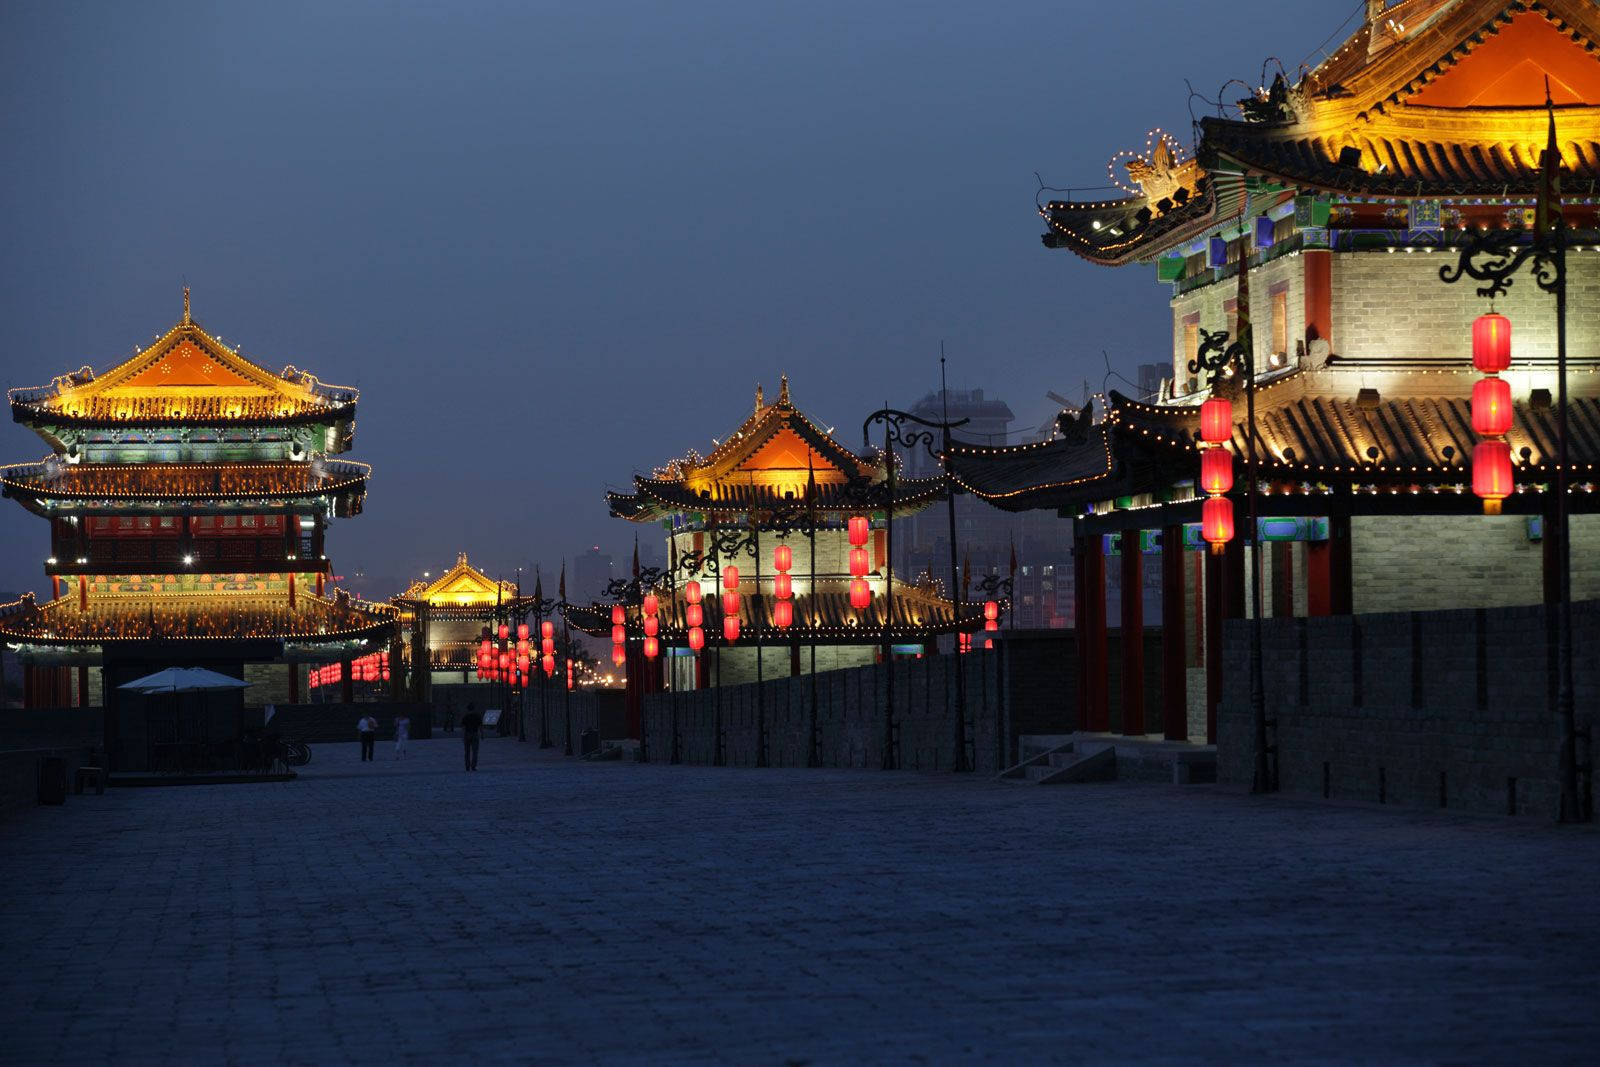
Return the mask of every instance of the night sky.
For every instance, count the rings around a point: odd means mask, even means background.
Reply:
[[[790,374],[796,403],[857,447],[861,417],[885,401],[906,406],[937,385],[939,341],[950,355],[951,386],[998,393],[1029,427],[1055,411],[1046,389],[1073,396],[1105,379],[1102,348],[1120,373],[1169,355],[1167,298],[1149,266],[1104,270],[1040,245],[1034,171],[1053,186],[1104,186],[1107,158],[1162,125],[1190,143],[1186,77],[1207,97],[1232,76],[1255,84],[1269,54],[1293,70],[1354,11],[1303,0],[1244,0],[1222,12],[1183,3],[634,3],[83,4],[10,1],[0,15],[3,144],[5,385],[34,385],[86,363],[102,371],[177,321],[187,280],[197,321],[275,372],[288,362],[362,391],[354,457],[376,467],[364,515],[332,529],[328,549],[340,573],[367,572],[371,595],[386,595],[465,550],[493,571],[542,560],[547,572],[594,542],[623,556],[636,528],[606,515],[602,491],[733,428],[750,410],[755,384]],[[46,524],[5,500],[0,590],[45,589]],[[0,459],[36,460],[44,444],[12,423]]]

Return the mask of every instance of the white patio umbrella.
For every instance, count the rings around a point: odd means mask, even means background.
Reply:
[[[165,669],[119,686],[123,690],[130,690],[144,694],[210,692],[246,688],[254,684],[217,672],[201,668],[174,668]]]

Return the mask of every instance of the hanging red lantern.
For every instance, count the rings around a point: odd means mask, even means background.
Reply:
[[[1232,404],[1230,400],[1219,397],[1212,397],[1201,404],[1200,421],[1201,439],[1205,442],[1214,444],[1225,442],[1231,439],[1233,431]]]
[[[530,681],[529,672],[523,672],[520,678],[520,686],[524,689],[528,688]]]
[[[869,519],[865,516],[858,515],[848,518],[848,540],[851,545],[857,547],[866,546],[869,534]]]
[[[542,655],[542,661],[541,665],[544,672],[547,677],[553,674],[555,667],[555,657],[551,654]]]
[[[659,640],[654,637],[646,637],[643,643],[643,649],[645,657],[652,660],[659,655]]]
[[[554,630],[553,621],[548,620],[541,622],[541,637],[545,639],[552,638]]]
[[[852,579],[850,584],[849,599],[852,608],[859,611],[866,609],[871,603],[871,593],[870,586],[866,579],[858,577]]]
[[[611,614],[611,621],[614,626],[619,626],[625,623],[626,614],[623,606],[620,604],[613,606]]]
[[[741,599],[739,592],[726,592],[722,595],[723,611],[723,615],[737,615],[740,610]]]
[[[624,647],[619,644],[613,644],[612,661],[614,665],[621,666],[625,663],[626,655]]]
[[[1477,443],[1473,450],[1472,465],[1473,492],[1484,500],[1483,508],[1485,515],[1501,514],[1501,501],[1512,493],[1514,484],[1510,447],[1503,439],[1487,439]]]
[[[659,625],[660,621],[658,616],[652,614],[646,616],[643,621],[643,628],[645,635],[649,638],[655,638],[659,632]]]
[[[724,639],[730,643],[737,641],[740,631],[740,621],[738,615],[726,615],[723,620]]]
[[[554,654],[554,641],[552,637],[547,636],[541,639],[541,652],[546,655]]]
[[[1511,390],[1508,382],[1496,376],[1490,376],[1479,380],[1474,386],[1471,404],[1472,423],[1474,431],[1483,436],[1498,436],[1506,434],[1512,426],[1513,414]]]
[[[688,643],[691,650],[697,653],[703,649],[705,642],[703,627],[697,625],[689,627],[688,636]]]
[[[794,605],[791,600],[780,600],[775,603],[773,617],[775,626],[780,629],[785,629],[792,625]]]
[[[566,681],[568,690],[575,688],[574,679],[574,667],[572,661],[569,659],[566,664]]]
[[[697,603],[692,603],[685,606],[685,622],[688,627],[699,627],[703,625],[703,609],[701,604]]]
[[[1476,369],[1483,373],[1492,374],[1506,370],[1510,366],[1511,354],[1511,322],[1504,316],[1494,312],[1477,317],[1472,326],[1472,346],[1473,362]]]
[[[520,638],[516,644],[516,650],[519,656],[526,657],[530,650],[530,646],[529,641],[525,638]]]
[[[864,577],[870,571],[870,559],[866,548],[852,548],[849,553],[849,568],[852,575],[858,578]]]
[[[530,657],[526,654],[519,654],[515,661],[517,669],[525,673],[528,671],[530,664]]]
[[[480,654],[487,655],[491,652],[492,646],[490,638],[486,637],[482,639],[480,646]]]
[[[1213,553],[1220,553],[1224,546],[1234,537],[1234,518],[1232,501],[1225,497],[1218,496],[1209,498],[1204,502],[1202,516],[1202,536],[1211,546]]]
[[[612,629],[611,639],[613,644],[621,644],[625,642],[626,638],[626,627],[619,625],[614,625]]]
[[[984,618],[989,621],[994,621],[998,619],[999,615],[999,606],[997,601],[993,600],[989,600],[984,603],[983,610]]]
[[[501,641],[508,639],[510,633],[510,629],[508,623],[500,623],[498,629],[498,636]]]
[[[659,610],[659,597],[653,592],[645,595],[643,599],[643,613],[647,616],[652,616],[658,614]]]
[[[789,600],[792,596],[792,576],[787,573],[780,573],[774,577],[774,596],[780,600]]]
[[[724,589],[729,590],[737,590],[739,585],[739,572],[737,566],[733,565],[727,565],[722,572],[722,578]]]
[[[1233,466],[1233,453],[1224,447],[1204,449],[1201,456],[1200,489],[1211,496],[1224,494],[1232,489],[1234,481]]]
[[[968,633],[962,632],[958,634],[958,648],[960,653],[963,654],[970,652],[972,643],[972,635]]]
[[[528,640],[530,636],[530,629],[527,623],[519,623],[517,629],[517,634],[518,640],[524,642]]]
[[[702,591],[700,582],[697,580],[689,580],[685,586],[685,600],[687,604],[694,605],[700,604],[702,599]]]
[[[498,660],[498,664],[501,670],[505,670],[509,668],[512,662],[511,655],[507,652],[500,652]]]
[[[778,544],[774,550],[774,569],[779,572],[786,572],[791,569],[793,556],[791,547],[786,544]]]

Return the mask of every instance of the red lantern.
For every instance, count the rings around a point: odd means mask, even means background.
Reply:
[[[722,595],[723,609],[724,615],[737,615],[740,610],[740,594],[737,592],[726,592]]]
[[[688,633],[688,641],[691,651],[698,653],[704,646],[705,641],[704,632],[700,625],[690,626]]]
[[[553,655],[547,653],[543,655],[541,665],[544,672],[547,677],[553,674],[555,666],[555,659]]]
[[[553,638],[553,621],[547,620],[541,623],[541,637],[546,639]]]
[[[1225,497],[1210,497],[1204,502],[1202,516],[1202,536],[1211,546],[1214,553],[1221,552],[1224,545],[1234,537],[1234,518],[1232,501]]]
[[[508,639],[510,632],[509,624],[501,623],[498,628],[498,636],[500,640],[504,640]]]
[[[994,621],[998,619],[999,615],[999,606],[997,601],[989,600],[984,603],[983,612],[984,618],[989,621]]]
[[[520,681],[520,686],[525,689],[529,687],[530,681],[529,673],[525,671],[521,674]]]
[[[983,628],[987,631],[998,631],[999,625],[997,620],[986,620]]]
[[[519,656],[526,657],[530,650],[530,646],[529,642],[525,637],[517,641],[516,646],[516,650]]]
[[[611,614],[611,621],[614,626],[624,625],[626,616],[624,607],[619,604],[613,606]]]
[[[654,637],[647,637],[643,643],[643,648],[644,654],[647,659],[655,659],[659,654],[659,640]]]
[[[780,600],[775,603],[773,617],[775,626],[780,629],[785,629],[792,625],[794,604],[789,600]]]
[[[618,625],[612,627],[612,643],[622,645],[626,640],[626,627]]]
[[[529,670],[530,658],[527,654],[519,654],[515,661],[517,669],[525,673]]]
[[[1473,362],[1476,369],[1487,374],[1499,373],[1510,366],[1511,323],[1505,316],[1491,313],[1477,317],[1472,326],[1472,342]]]
[[[774,596],[780,600],[789,600],[792,596],[792,576],[787,573],[779,573],[774,580]]]
[[[866,609],[871,603],[871,593],[870,586],[866,579],[858,577],[851,580],[849,594],[851,607],[858,611]]]
[[[848,539],[851,546],[862,547],[867,543],[869,532],[869,521],[867,516],[851,516],[848,521]]]
[[[1492,515],[1501,513],[1501,501],[1512,493],[1514,483],[1510,447],[1506,441],[1499,439],[1488,439],[1479,442],[1474,448],[1472,460],[1473,492],[1484,500],[1484,513]]]
[[[647,616],[652,616],[658,614],[659,610],[659,597],[654,593],[647,593],[643,599],[643,613]]]
[[[729,565],[723,568],[722,575],[723,585],[725,590],[737,590],[739,583],[739,572],[737,566],[733,565]]]
[[[643,622],[643,627],[645,635],[649,638],[655,638],[659,632],[659,617],[653,614],[646,616]]]
[[[624,647],[619,644],[613,644],[612,661],[615,666],[621,666],[625,663],[626,655]]]
[[[1201,405],[1200,419],[1201,439],[1208,443],[1221,443],[1231,439],[1233,430],[1232,419],[1232,405],[1230,400],[1214,396]]]
[[[1473,430],[1481,436],[1498,436],[1506,434],[1511,429],[1513,411],[1510,384],[1499,377],[1490,376],[1480,380],[1474,385],[1471,407]]]
[[[519,623],[517,629],[517,636],[519,641],[525,641],[529,639],[530,635],[530,629],[527,623]]]
[[[740,623],[738,615],[728,615],[723,618],[724,639],[730,643],[736,642],[739,636],[740,630]]]
[[[500,652],[498,659],[498,665],[501,670],[505,670],[509,668],[512,662],[511,655],[507,652]]]
[[[792,566],[792,548],[786,544],[780,544],[774,548],[774,568],[779,572],[788,572]]]
[[[569,659],[566,664],[566,673],[567,689],[574,689],[574,669],[572,661]]]
[[[685,622],[688,627],[699,627],[703,625],[703,607],[698,603],[687,604],[685,611]]]
[[[492,647],[491,640],[487,637],[482,639],[480,646],[480,653],[483,655],[488,655],[491,651]]]
[[[696,580],[689,580],[685,586],[685,599],[687,604],[694,605],[700,604],[702,599],[702,593],[701,584]]]
[[[1212,495],[1226,494],[1233,486],[1233,453],[1227,449],[1218,447],[1204,450],[1201,457],[1200,487],[1203,492]]]
[[[554,642],[552,637],[547,636],[541,639],[541,653],[548,655],[553,654],[554,650]]]
[[[958,646],[960,654],[965,654],[971,651],[972,638],[971,634],[962,632],[958,634]]]
[[[849,554],[849,568],[852,575],[858,578],[864,577],[870,569],[870,560],[866,548],[852,548]]]

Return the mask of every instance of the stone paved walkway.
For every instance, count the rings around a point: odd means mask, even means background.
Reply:
[[[1593,1056],[1600,1037],[1596,895],[1600,834],[1508,821],[1255,800],[1206,787],[1104,785],[1042,789],[910,774],[737,770],[570,762],[507,739],[485,741],[480,773],[460,772],[457,744],[416,741],[410,760],[359,764],[355,746],[321,746],[302,780],[288,784],[123,790],[23,813],[0,825],[0,1059],[8,1063],[285,1063],[493,1061],[773,1063],[1198,1060],[1580,1061]]]

